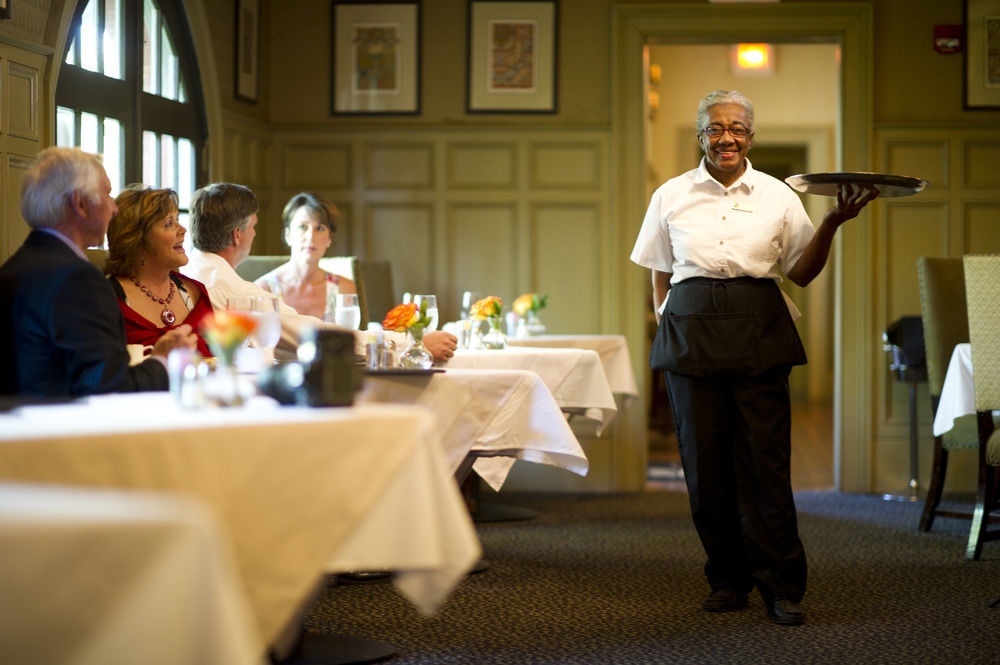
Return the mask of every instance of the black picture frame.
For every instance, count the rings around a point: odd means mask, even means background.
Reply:
[[[468,12],[467,90],[466,107],[468,113],[516,113],[555,114],[558,110],[558,0],[470,0]]]
[[[381,3],[354,1],[333,3],[331,50],[331,87],[330,114],[336,116],[387,115],[419,115],[421,111],[421,5],[418,0]]]
[[[259,70],[260,0],[235,0],[235,11],[234,95],[237,99],[256,104],[259,96]]]
[[[964,0],[964,18],[965,32],[964,45],[963,108],[967,110],[1000,110],[1000,0]]]

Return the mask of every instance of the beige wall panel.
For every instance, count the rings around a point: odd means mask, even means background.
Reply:
[[[517,154],[516,145],[512,143],[495,143],[462,142],[447,144],[447,187],[457,189],[472,188],[513,189],[517,182],[516,176]]]
[[[7,60],[6,75],[6,96],[4,108],[6,118],[4,130],[12,136],[38,142],[40,129],[39,82],[40,73],[38,69]]]
[[[532,142],[529,146],[529,181],[531,189],[597,189],[601,187],[600,172],[601,156],[600,143],[596,142],[566,143]]]
[[[921,178],[927,180],[929,189],[948,188],[950,182],[948,142],[944,140],[918,141],[901,141],[897,140],[888,142],[884,148],[886,152],[886,169],[890,173]]]
[[[997,187],[1000,183],[1000,170],[996,167],[1000,159],[1000,140],[975,140],[961,141],[961,150],[964,180],[962,185],[970,187]]]
[[[370,204],[367,208],[366,242],[367,248],[366,255],[370,258],[391,261],[394,286],[397,292],[409,291],[415,293],[435,293],[431,270],[436,260],[433,221],[433,209],[431,205],[389,204]]]
[[[517,209],[515,203],[492,205],[465,204],[449,206],[447,216],[448,286],[445,301],[439,303],[451,317],[457,316],[462,294],[466,290],[479,292],[483,296],[494,295],[504,300],[506,312],[519,293],[515,293],[517,285],[516,243]]]
[[[365,183],[369,188],[392,189],[428,189],[434,186],[434,145],[429,143],[370,143],[365,146]]]
[[[532,289],[549,294],[549,303],[543,318],[550,334],[588,334],[600,332],[601,306],[599,235],[600,213],[597,206],[544,204],[532,209],[532,263],[530,273],[533,278]]]
[[[284,145],[282,153],[282,184],[286,189],[300,191],[307,190],[348,189],[351,183],[351,148],[349,144],[340,143],[334,144],[299,143],[294,142]]]
[[[19,194],[25,173],[32,160],[19,157],[8,157],[5,161],[1,181],[5,191],[12,195],[2,197],[3,202],[1,214],[3,234],[0,238],[0,265],[23,243],[30,230],[20,213],[20,199]]]
[[[916,263],[919,256],[941,256],[941,247],[947,235],[949,209],[947,205],[933,202],[921,203],[914,197],[914,203],[886,203],[885,210],[887,266],[884,285],[886,292],[886,314],[888,323],[903,315],[920,315],[919,289]]]
[[[963,218],[965,223],[963,253],[1000,253],[1000,201],[988,203],[973,203],[965,206]]]

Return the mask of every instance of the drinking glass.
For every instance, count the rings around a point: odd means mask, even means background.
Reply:
[[[253,348],[258,349],[256,353],[243,350],[237,352],[237,365],[244,371],[259,371],[272,363],[274,356],[274,350],[280,340],[281,326],[277,295],[260,295],[258,296],[233,296],[226,299],[226,309],[247,314],[256,321],[255,327],[248,337],[248,341]]]
[[[353,330],[359,330],[361,322],[361,314],[356,294],[337,294],[334,321],[338,326]]]
[[[464,320],[470,318],[470,311],[473,304],[482,298],[481,293],[476,291],[464,291],[462,298],[462,304],[460,314],[460,319]]]
[[[437,329],[439,317],[437,304],[435,295],[413,295],[413,302],[417,305],[418,310],[422,307],[422,303],[426,302],[426,311],[427,315],[430,319],[430,323],[425,327],[425,331],[432,331]]]

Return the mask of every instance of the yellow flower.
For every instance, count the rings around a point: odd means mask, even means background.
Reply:
[[[540,295],[536,293],[531,292],[523,294],[517,298],[513,304],[513,309],[520,317],[524,317],[529,312],[536,312],[546,306],[548,295]]]
[[[500,299],[494,296],[489,296],[478,301],[471,306],[470,313],[473,319],[481,321],[491,317],[498,317],[501,315],[503,303]]]
[[[383,321],[383,329],[398,332],[404,332],[419,322],[420,316],[416,304],[412,302],[398,305],[393,308],[388,312]]]

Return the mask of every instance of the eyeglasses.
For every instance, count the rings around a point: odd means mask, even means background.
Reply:
[[[745,127],[741,126],[733,126],[711,125],[703,130],[704,134],[711,138],[719,138],[727,131],[729,132],[730,136],[737,139],[744,138],[749,134],[749,130]]]

